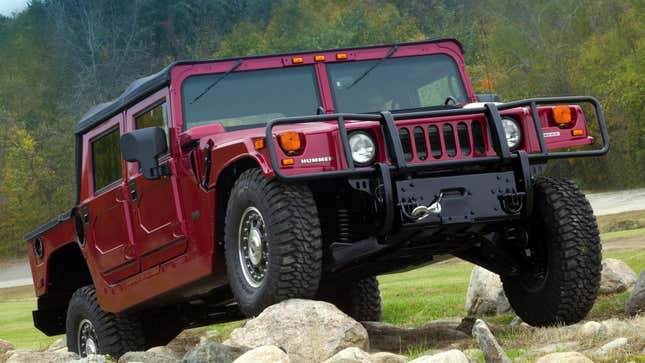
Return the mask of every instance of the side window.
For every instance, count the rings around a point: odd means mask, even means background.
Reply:
[[[92,152],[93,170],[94,190],[95,192],[121,179],[122,178],[121,157],[119,146],[119,140],[120,136],[118,127],[92,141]]]
[[[151,127],[161,127],[166,134],[166,139],[168,144],[168,131],[167,114],[167,110],[166,103],[164,102],[140,114],[135,117],[135,125],[136,129],[139,129]]]

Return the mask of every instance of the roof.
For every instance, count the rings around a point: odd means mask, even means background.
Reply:
[[[75,132],[81,134],[87,131],[103,121],[113,116],[121,111],[132,103],[159,89],[168,84],[170,77],[170,71],[175,64],[171,64],[160,71],[154,74],[138,79],[131,83],[123,93],[117,98],[109,102],[98,104],[91,108],[80,120],[77,125]]]
[[[99,104],[91,108],[80,120],[77,125],[75,132],[77,134],[83,134],[104,121],[117,114],[126,108],[167,85],[170,81],[170,73],[173,67],[180,64],[192,64],[219,61],[235,60],[240,58],[247,59],[298,54],[305,54],[328,50],[309,50],[307,51],[278,53],[249,56],[214,59],[188,60],[175,62],[169,65],[157,73],[138,79],[131,83],[123,93],[117,98],[109,102]],[[446,41],[453,41],[463,50],[461,43],[455,39],[445,38],[447,39],[435,39],[420,41],[400,43],[382,44],[358,47],[350,47],[335,49],[330,49],[341,51],[373,48],[398,45],[408,45]]]

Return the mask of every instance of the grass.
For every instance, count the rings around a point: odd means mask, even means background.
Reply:
[[[626,238],[639,237],[645,237],[645,228],[639,228],[637,229],[627,230],[612,232],[601,233],[601,237],[603,241],[608,241]],[[645,246],[645,241],[644,244]]]
[[[610,232],[618,232],[637,229],[645,229],[645,210],[641,210],[639,211],[633,211],[601,216],[597,217],[598,226],[601,233]]]
[[[5,289],[0,290],[0,339],[7,340],[13,344],[19,349],[38,349],[45,348],[59,337],[48,337],[33,327],[31,311],[36,309],[36,302],[33,287],[28,286]]]

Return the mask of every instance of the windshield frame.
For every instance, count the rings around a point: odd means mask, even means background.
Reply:
[[[462,89],[465,100],[463,104],[471,102],[471,89],[469,83],[464,80],[468,78],[462,63],[460,63],[460,59],[456,59],[453,54],[446,52],[431,52],[429,53],[415,54],[393,55],[384,59],[374,58],[361,59],[354,62],[340,64],[350,64],[360,62],[376,62],[400,59],[406,59],[420,57],[430,57],[438,55],[443,55],[454,64],[455,74]],[[397,113],[413,111],[452,108],[458,108],[460,104],[456,105],[438,105],[396,109],[386,110],[367,110],[363,111],[347,110],[339,110],[338,106],[337,93],[334,88],[333,82],[329,66],[339,64],[339,62],[325,64],[326,69],[327,87],[329,87],[329,92],[332,99],[334,112],[339,113],[358,113],[371,114],[378,113],[382,111],[389,111],[393,113]],[[381,63],[377,63],[375,67],[370,70],[370,73],[379,72],[378,68],[386,62]]]
[[[183,135],[189,132],[184,126],[184,122],[181,92],[181,85],[186,78],[194,75],[214,73],[224,73],[234,65],[240,58],[245,62],[235,72],[259,69],[296,67],[302,65],[315,65],[322,107],[327,114],[336,112],[327,78],[326,65],[338,62],[347,62],[379,59],[386,55],[394,43],[362,46],[319,50],[290,51],[282,53],[251,55],[217,59],[186,60],[178,61],[167,67],[170,96],[169,111],[175,124],[172,131],[178,135]],[[454,39],[432,39],[420,41],[397,43],[398,48],[392,58],[415,56],[419,55],[444,54],[450,57],[456,62],[468,96],[469,103],[477,102],[475,94],[465,63],[463,48],[459,42]],[[291,61],[295,58],[304,59],[303,63],[296,65]],[[321,56],[327,59],[321,62],[315,61],[314,56]],[[337,58],[337,54],[342,54],[343,58]],[[316,114],[315,109],[308,114]]]

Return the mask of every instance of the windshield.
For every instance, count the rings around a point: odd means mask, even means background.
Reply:
[[[186,79],[182,85],[182,98],[184,122],[184,129],[216,122],[220,123],[228,129],[238,129],[259,126],[274,118],[313,114],[321,104],[313,66],[294,67],[238,72],[231,73],[217,82],[223,73],[193,76]],[[216,83],[205,93],[206,88]]]
[[[449,56],[442,54],[421,56],[392,58],[377,60],[332,63],[327,66],[332,91],[337,112],[361,113],[423,108],[450,105],[469,102],[456,62]],[[451,96],[455,101],[447,101]]]

